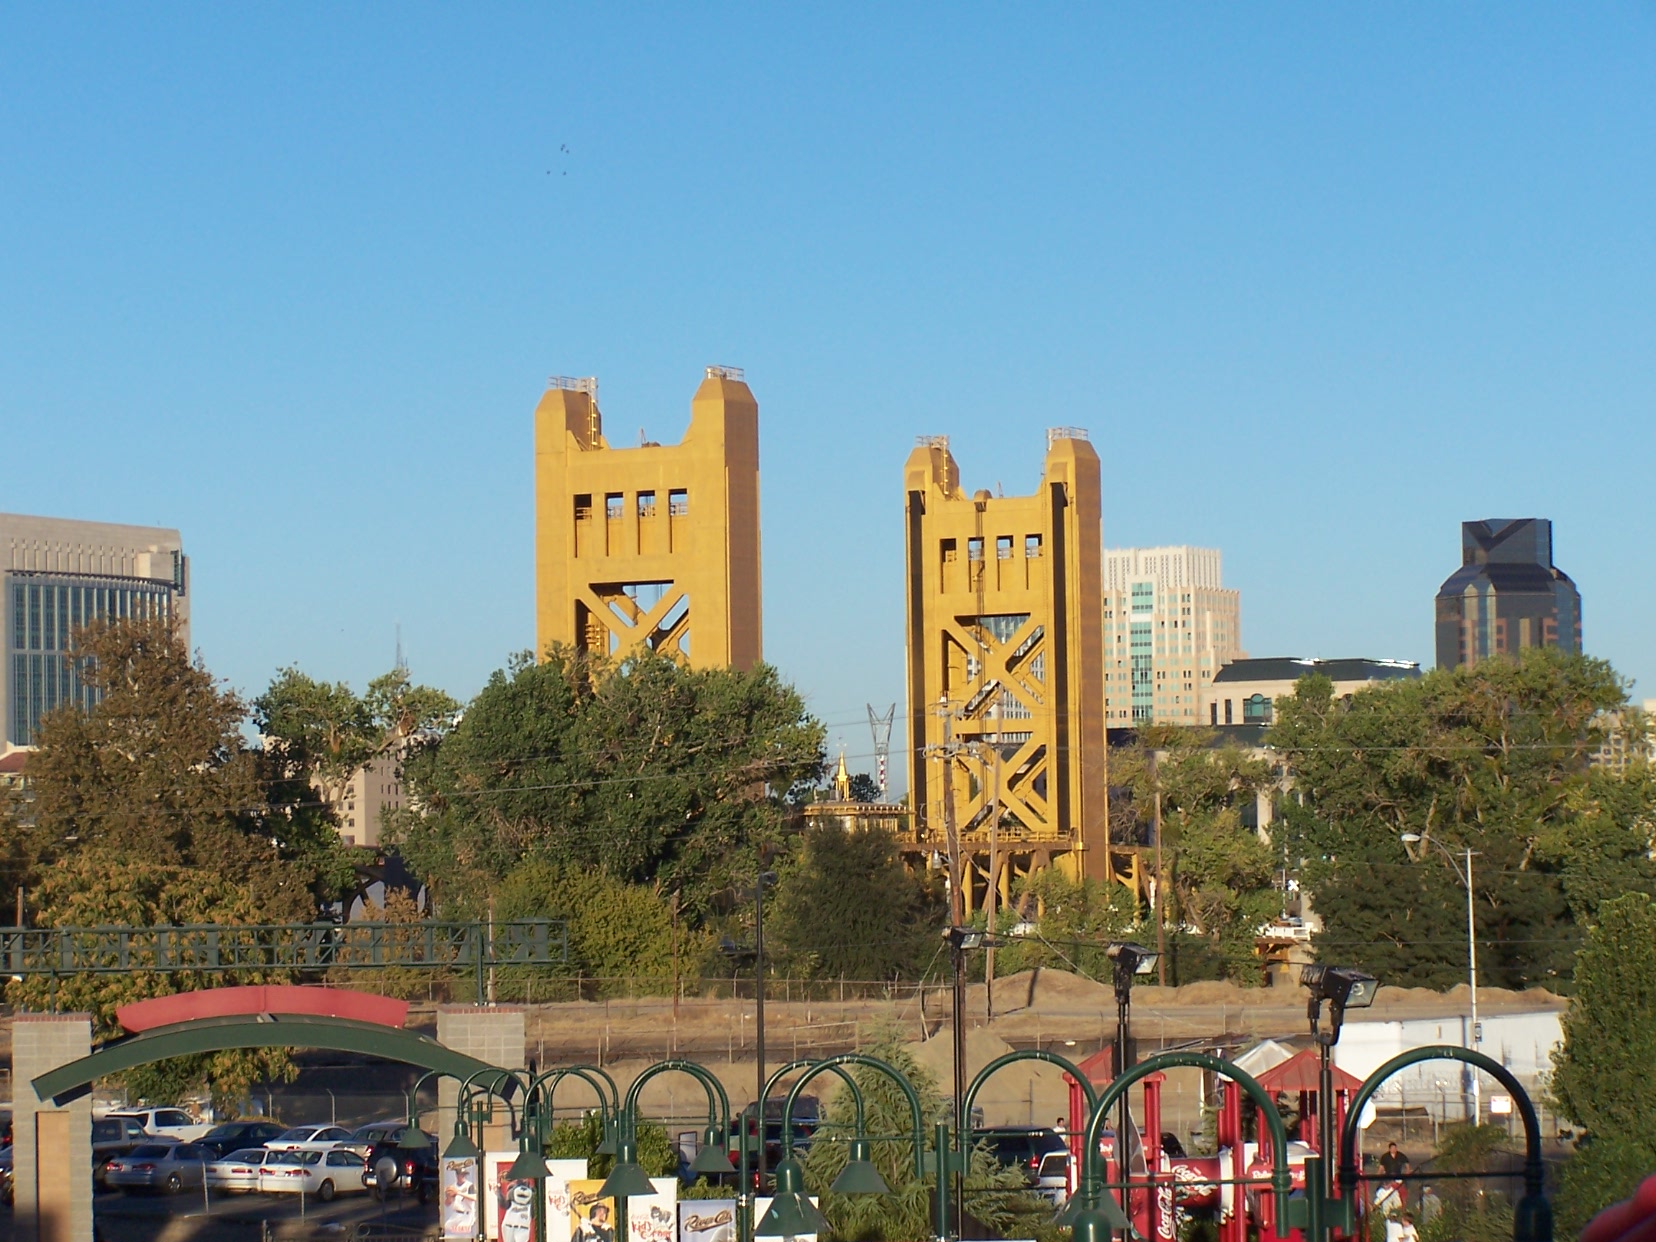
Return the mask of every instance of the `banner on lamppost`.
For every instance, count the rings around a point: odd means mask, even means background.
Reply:
[[[736,1200],[690,1200],[679,1202],[679,1242],[736,1242]]]
[[[508,1174],[519,1153],[513,1149],[487,1152],[484,1157],[483,1207],[486,1237],[492,1242],[503,1242],[505,1236],[502,1231],[505,1213],[512,1196],[513,1184]],[[530,1183],[529,1204],[533,1201],[532,1183]]]
[[[454,1158],[441,1158],[440,1197],[441,1235],[446,1239],[470,1239],[477,1235],[479,1203],[478,1162],[474,1157]]]
[[[659,1177],[650,1179],[655,1191],[653,1195],[632,1197],[628,1201],[628,1231],[631,1242],[674,1242],[677,1222],[676,1210],[678,1183],[674,1177]]]
[[[574,1182],[586,1180],[588,1175],[588,1162],[584,1159],[549,1159],[547,1163],[549,1170],[545,1183],[545,1242],[572,1242],[571,1186]]]
[[[613,1199],[597,1197],[603,1183],[602,1179],[583,1178],[568,1182],[569,1200],[569,1226],[572,1242],[615,1242],[615,1216]]]

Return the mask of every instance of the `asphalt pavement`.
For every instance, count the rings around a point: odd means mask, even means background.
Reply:
[[[94,1217],[101,1242],[263,1242],[266,1238],[288,1242],[348,1242],[356,1236],[358,1225],[370,1225],[375,1234],[414,1236],[435,1234],[438,1216],[434,1205],[421,1205],[412,1197],[400,1199],[394,1195],[383,1204],[367,1192],[343,1194],[330,1203],[299,1195],[209,1192],[205,1200],[199,1187],[176,1195],[97,1192],[93,1198]],[[12,1242],[14,1215],[11,1208],[0,1208],[0,1242]]]

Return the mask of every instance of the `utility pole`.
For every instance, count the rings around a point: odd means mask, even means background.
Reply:
[[[1156,749],[1150,749],[1148,761],[1148,772],[1153,786],[1153,827],[1155,851],[1156,884],[1154,915],[1156,923],[1158,984],[1165,987],[1167,983],[1167,967],[1164,894],[1165,890],[1165,877],[1162,838],[1162,800]]]
[[[762,844],[759,849],[755,885],[755,941],[756,1049],[757,1074],[756,1099],[756,1122],[758,1131],[757,1180],[758,1193],[765,1193],[767,1156],[765,1143],[766,1133],[765,1103],[763,1094],[766,1081],[764,946],[763,937],[763,897],[767,874],[764,869],[764,850]]]
[[[1474,852],[1469,847],[1465,849],[1466,863],[1466,879],[1471,1025],[1469,1044],[1474,1051],[1480,1051],[1481,1031],[1478,1016],[1476,937],[1473,867]],[[1481,1122],[1481,1090],[1478,1070],[1474,1066],[1471,1071],[1471,1082],[1474,1126]]]
[[[986,891],[986,923],[987,933],[985,961],[986,1020],[992,1022],[994,1014],[993,992],[995,971],[995,935],[997,928],[998,885],[999,877],[998,832],[1001,817],[1000,774],[1001,751],[1000,726],[1001,704],[998,690],[991,707],[991,715],[994,727],[991,741],[992,759],[989,788],[994,804],[990,819],[989,875]]]

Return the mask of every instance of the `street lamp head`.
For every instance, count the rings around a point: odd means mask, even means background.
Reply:
[[[755,1237],[795,1237],[827,1234],[831,1229],[829,1222],[804,1193],[803,1171],[798,1161],[789,1156],[777,1166],[775,1193],[770,1207],[753,1229]]]
[[[871,1161],[871,1144],[869,1140],[860,1136],[851,1140],[848,1163],[830,1187],[831,1194],[890,1194],[890,1187]]]
[[[471,1139],[463,1122],[457,1122],[454,1136],[441,1155],[446,1160],[477,1159],[481,1154],[475,1143]]]
[[[1408,844],[1414,844],[1418,843],[1424,839],[1421,834],[1412,832],[1406,832],[1399,835],[1399,840]]]
[[[431,1145],[425,1134],[415,1125],[409,1125],[403,1130],[397,1145],[399,1149],[412,1151],[426,1149]]]
[[[1154,972],[1160,956],[1156,951],[1131,942],[1113,942],[1106,947],[1106,956],[1114,962],[1118,972],[1131,976],[1146,976]]]
[[[979,929],[960,927],[950,927],[943,930],[942,935],[952,948],[959,950],[974,950],[984,947],[986,942],[986,933]]]
[[[655,1194],[656,1190],[650,1179],[637,1162],[635,1145],[630,1142],[622,1142],[620,1146],[614,1167],[597,1193],[598,1199],[641,1197]]]
[[[1375,999],[1379,984],[1374,976],[1355,968],[1314,964],[1302,968],[1300,983],[1311,991],[1315,999],[1326,1000],[1339,1009],[1369,1007]]]
[[[544,1158],[538,1151],[524,1147],[506,1173],[508,1180],[518,1181],[537,1180],[546,1178],[550,1171]]]
[[[691,1163],[691,1171],[699,1175],[716,1175],[727,1174],[735,1171],[730,1159],[718,1126],[711,1124],[704,1129],[702,1146]]]

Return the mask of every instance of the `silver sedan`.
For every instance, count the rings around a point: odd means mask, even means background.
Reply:
[[[111,1159],[105,1167],[106,1184],[126,1190],[149,1189],[175,1194],[187,1187],[198,1187],[203,1184],[206,1163],[216,1157],[214,1152],[191,1143],[171,1143],[155,1142],[141,1145],[128,1154]]]
[[[265,1147],[239,1149],[216,1159],[210,1159],[206,1167],[206,1180],[209,1187],[222,1190],[251,1192],[259,1189],[259,1175],[266,1158],[273,1154]]]

